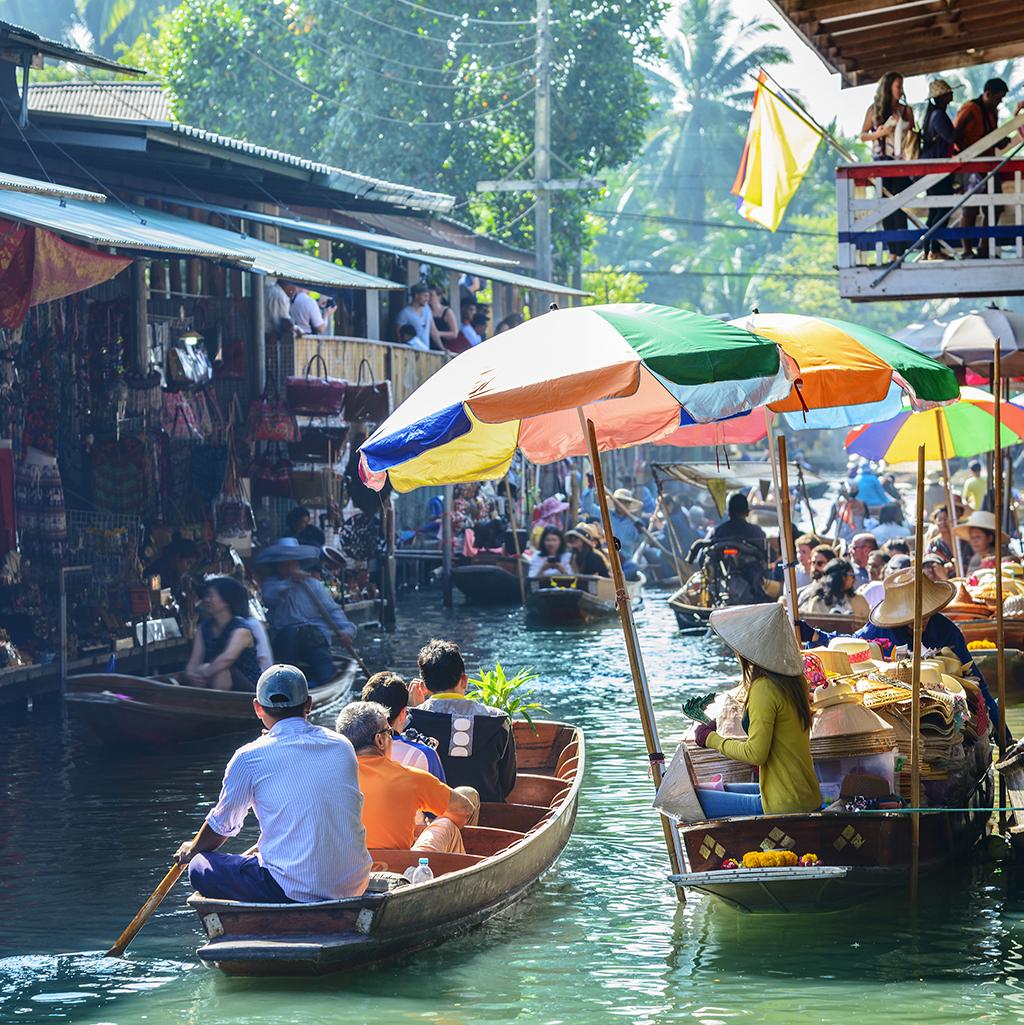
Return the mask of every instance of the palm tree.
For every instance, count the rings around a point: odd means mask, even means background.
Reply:
[[[647,183],[661,209],[672,216],[704,221],[710,193],[725,195],[740,157],[757,67],[787,63],[790,57],[783,48],[762,40],[776,31],[776,26],[763,22],[740,20],[732,11],[728,0],[687,0],[679,9],[678,32],[667,41],[665,66],[653,71],[653,90],[661,105],[660,126],[655,130],[639,158],[634,162],[632,180],[627,179],[627,188],[640,189]],[[695,224],[692,237],[703,238],[704,228]]]
[[[1013,59],[1004,62],[980,65],[960,69],[945,76],[955,88],[962,85],[963,89],[959,91],[957,102],[961,104],[980,95],[987,80],[994,78],[1002,78],[1010,87],[1010,96],[1018,95],[1021,84],[1018,74],[1019,69],[1018,62]]]

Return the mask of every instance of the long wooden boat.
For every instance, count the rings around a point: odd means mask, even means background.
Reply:
[[[65,697],[75,717],[85,722],[105,743],[163,745],[227,734],[259,731],[259,723],[252,710],[252,693],[220,691],[183,685],[172,676],[149,678],[110,673],[98,673],[68,677]],[[347,661],[333,680],[310,690],[315,710],[350,697],[358,667],[354,661]]]
[[[515,557],[487,555],[477,555],[472,560],[454,567],[452,571],[452,583],[465,597],[468,603],[483,605],[513,605],[522,603],[522,593]],[[525,577],[526,570],[524,565],[523,572]]]
[[[551,576],[529,579],[526,606],[527,616],[536,622],[551,625],[585,624],[617,615],[614,584],[610,578],[580,575],[576,576]],[[644,575],[639,573],[638,580],[626,582],[628,595],[634,608],[641,604]]]
[[[571,836],[584,769],[584,738],[580,729],[559,722],[535,721],[536,733],[525,723],[515,722],[519,774],[507,803],[483,803],[478,826],[462,830],[466,854],[429,855],[434,880],[348,899],[304,904],[269,905],[213,900],[193,894],[187,902],[197,912],[208,939],[198,951],[199,958],[229,974],[249,976],[317,975],[371,964],[442,942],[483,922],[520,899],[558,857]],[[416,863],[420,852],[404,850],[371,850],[375,871],[401,872]]]
[[[832,911],[907,889],[911,868],[911,816],[900,811],[824,812],[736,817],[678,824],[686,861],[684,871],[669,877],[678,888],[707,893],[745,912],[766,913]],[[984,836],[992,808],[993,775],[989,764],[963,806],[971,811],[937,809],[920,815],[920,874],[931,874],[961,858]],[[744,853],[769,849],[790,850],[798,856],[816,854],[821,863],[811,866],[723,869],[726,858],[741,862]]]

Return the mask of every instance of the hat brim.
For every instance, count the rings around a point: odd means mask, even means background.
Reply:
[[[595,548],[595,540],[574,529],[570,530],[566,531],[564,537],[567,538],[574,537]]]
[[[321,556],[321,549],[310,545],[287,546],[272,545],[256,554],[256,564],[271,564],[287,562],[301,562],[318,561]]]
[[[869,613],[869,620],[873,625],[883,628],[903,626],[913,622],[913,611],[908,618],[903,612],[897,615],[886,615],[885,605],[887,600],[885,596]],[[928,605],[922,607],[922,616],[934,615],[951,603],[956,594],[956,587],[948,581],[930,581],[931,585],[947,592],[945,597],[940,600],[938,594],[935,601]]]

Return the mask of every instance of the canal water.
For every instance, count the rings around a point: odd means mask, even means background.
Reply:
[[[0,1023],[72,1022],[84,1025],[280,1025],[309,1022],[566,1025],[741,1021],[789,1023],[1024,1022],[1024,872],[982,862],[927,886],[916,909],[898,891],[870,908],[819,916],[750,918],[700,897],[680,905],[665,879],[667,860],[651,797],[642,740],[617,627],[554,631],[527,629],[519,611],[440,610],[431,596],[405,598],[397,632],[365,643],[370,660],[409,672],[419,646],[433,635],[458,639],[470,665],[534,666],[550,716],[580,723],[587,732],[588,762],[576,832],[559,863],[517,908],[442,946],[352,976],[312,980],[230,980],[198,965],[193,952],[202,939],[196,918],[184,908],[184,886],[173,893],[121,962],[101,956],[166,869],[170,852],[191,834],[215,797],[232,741],[133,754],[102,751],[76,724],[41,718],[5,725],[0,752]],[[726,682],[733,667],[715,641],[678,636],[663,596],[654,591],[639,614],[639,628],[667,750],[684,726],[680,701]]]

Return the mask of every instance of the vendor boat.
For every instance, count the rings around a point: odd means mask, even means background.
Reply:
[[[201,960],[233,976],[317,975],[369,965],[442,942],[483,922],[522,899],[530,887],[554,864],[572,834],[584,764],[584,739],[581,730],[555,721],[515,722],[519,774],[506,803],[483,803],[479,825],[462,830],[466,854],[429,854],[433,880],[342,900],[302,904],[271,905],[214,900],[192,894],[187,902],[197,913],[209,940],[197,951]],[[400,873],[416,864],[421,851],[371,850],[374,872]]]
[[[452,571],[452,583],[465,597],[468,603],[483,605],[513,605],[522,603],[522,587],[519,576],[517,559],[513,556],[480,553],[472,558],[455,566]]]
[[[528,579],[526,610],[529,618],[545,625],[585,624],[617,615],[614,584],[610,578],[595,576],[552,576]],[[642,589],[645,582],[644,574],[639,574],[637,579],[625,583],[632,606],[637,608],[642,600]]]
[[[252,709],[253,694],[239,691],[220,691],[183,685],[172,675],[149,678],[113,673],[96,673],[68,677],[65,696],[76,718],[85,722],[105,743],[163,745],[235,733],[258,733],[259,724]],[[350,697],[359,666],[353,661],[346,661],[334,679],[310,690],[314,712]]]

